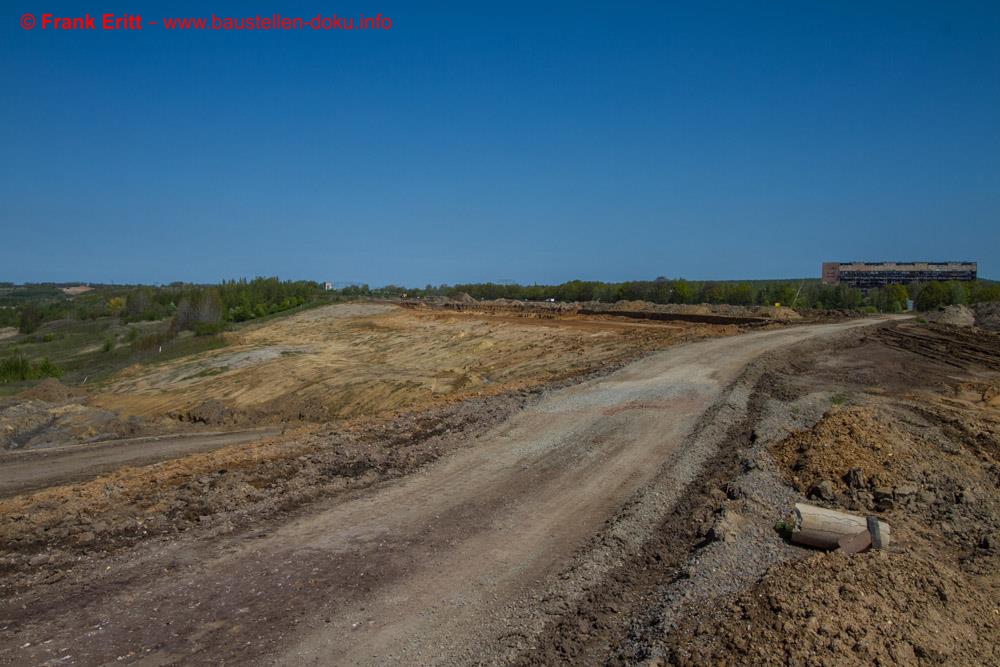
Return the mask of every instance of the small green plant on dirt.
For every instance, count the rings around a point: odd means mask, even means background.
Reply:
[[[108,336],[103,342],[102,347],[102,351],[106,353],[110,352],[114,349],[115,345],[115,338]]]
[[[774,526],[775,531],[785,540],[790,540],[795,528],[794,522],[786,519],[787,520],[779,520]]]
[[[831,401],[832,404],[838,406],[846,404],[850,400],[850,396],[843,392],[838,392],[832,396]]]

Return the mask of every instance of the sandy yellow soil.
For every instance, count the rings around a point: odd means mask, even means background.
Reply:
[[[390,411],[427,406],[452,399],[538,384],[592,370],[602,364],[692,338],[733,333],[736,328],[675,323],[657,325],[563,318],[548,320],[433,311],[421,312],[388,305],[345,304],[323,307],[233,334],[228,347],[158,365],[125,369],[93,400],[93,404],[131,416],[179,415],[204,408],[205,403],[256,414],[262,418],[321,419],[376,415]]]

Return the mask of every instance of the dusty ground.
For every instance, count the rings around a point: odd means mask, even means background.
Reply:
[[[440,408],[457,401],[515,394],[613,368],[652,350],[698,338],[731,335],[740,331],[736,326],[617,321],[568,315],[540,322],[501,314],[474,314],[424,310],[418,313],[387,304],[345,304],[314,309],[230,333],[228,346],[163,362],[132,366],[99,386],[68,387],[50,378],[15,396],[0,399],[0,449],[5,466],[0,475],[0,493],[86,478],[119,465],[137,465],[246,440],[247,431],[259,425],[282,424],[282,431],[306,423],[317,424],[363,418],[391,419],[395,413]],[[229,438],[210,435],[221,429],[240,431]],[[42,460],[35,452],[46,449],[43,467],[32,467]],[[89,446],[74,453],[65,449],[74,444]]]
[[[881,331],[834,358],[809,360],[795,379],[799,383],[841,374],[841,404],[832,406],[814,427],[791,434],[770,447],[777,474],[817,504],[879,516],[892,525],[894,544],[890,550],[853,556],[811,554],[774,565],[759,582],[709,613],[702,612],[684,620],[665,638],[666,655],[679,664],[705,664],[742,649],[752,662],[806,664],[1000,664],[1000,373],[1000,338],[996,334],[908,324]]]
[[[23,574],[42,558],[49,566],[64,565],[103,547],[114,550],[155,535],[183,532],[239,507],[237,520],[267,516],[343,490],[405,474],[463,443],[458,437],[437,437],[489,427],[521,409],[541,391],[579,380],[580,376],[606,374],[645,352],[686,340],[735,334],[737,327],[609,321],[569,316],[549,321],[531,321],[499,315],[407,311],[391,305],[352,304],[317,309],[250,328],[226,349],[132,370],[95,397],[50,378],[0,405],[1,441],[8,452],[0,453],[0,497],[53,487],[0,502],[0,533],[7,544],[0,569]],[[459,382],[452,371],[432,372],[445,356],[467,371]],[[124,419],[121,412],[140,402],[159,407]],[[333,412],[353,419],[309,425],[307,421]],[[277,430],[246,429],[246,423],[285,421]],[[256,385],[256,402],[240,403],[242,389]],[[146,464],[180,457],[178,461],[149,468]],[[226,373],[204,372],[226,362]],[[393,413],[388,408],[404,405],[417,408]]]
[[[0,607],[0,662],[19,664],[61,660],[66,664],[92,664],[115,660],[153,664],[231,661],[290,664],[419,664],[512,661],[560,646],[549,633],[588,604],[622,564],[643,550],[669,511],[688,503],[686,491],[735,447],[759,410],[760,356],[871,322],[771,330],[673,347],[607,375],[538,394],[522,391],[486,395],[352,431],[339,429],[294,441],[209,453],[3,501],[4,595]],[[572,624],[574,641],[600,635],[590,618]],[[626,618],[627,605],[600,612]]]
[[[524,664],[756,664],[833,665],[1000,664],[1000,552],[998,548],[1000,416],[996,398],[1000,385],[1000,338],[987,332],[907,323],[842,337],[832,345],[796,348],[794,355],[766,360],[751,402],[752,417],[730,451],[707,465],[689,497],[673,511],[634,558],[626,560],[584,603],[549,626],[538,651],[521,655]],[[848,557],[790,546],[774,528],[795,502],[808,501],[861,514],[873,513],[891,524],[894,541],[891,550]]]
[[[676,346],[624,365],[621,357],[588,374],[526,389],[516,383],[378,419],[317,427],[249,446],[231,447],[0,501],[0,664],[219,664],[818,664],[1000,664],[1000,335],[977,329],[902,321],[854,322],[773,329]],[[847,557],[803,549],[786,543],[774,525],[804,500],[882,518],[893,526],[890,550]],[[582,332],[631,326],[580,321]],[[470,315],[428,313],[432,326]],[[543,321],[523,326],[568,327]],[[456,320],[471,327],[479,316]]]
[[[407,310],[391,305],[346,304],[313,309],[291,317],[278,319],[236,334],[226,348],[146,369],[125,370],[92,400],[93,405],[127,415],[149,417],[168,415],[182,420],[215,424],[300,420],[324,421],[338,418],[381,415],[387,412],[429,407],[475,395],[526,388],[569,377],[684,340],[735,333],[737,328],[679,323],[649,325],[568,318],[542,322],[520,318],[488,317],[433,310]]]

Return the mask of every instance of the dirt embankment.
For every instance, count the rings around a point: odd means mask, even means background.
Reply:
[[[140,435],[150,431],[150,425],[144,420],[137,418],[122,418],[117,412],[94,407],[89,404],[85,393],[77,389],[65,386],[58,380],[49,378],[21,393],[15,397],[0,399],[0,450],[34,450],[75,443],[84,443]]]
[[[640,320],[645,319],[656,321],[684,321],[700,323],[759,325],[777,321],[784,322],[799,320],[801,316],[796,310],[781,306],[736,306],[724,304],[660,304],[644,301],[620,301],[613,303],[595,302],[542,302],[501,299],[478,301],[464,294],[456,298],[436,297],[420,300],[402,300],[401,306],[418,309],[435,308],[469,313],[517,315],[528,318],[550,318],[581,316],[590,317],[616,317]]]
[[[893,543],[889,550],[849,556],[795,549],[773,563],[756,581],[703,607],[692,607],[662,623],[664,635],[642,637],[641,651],[663,663],[689,665],[724,662],[739,654],[750,664],[810,664],[820,655],[824,664],[1000,664],[1000,490],[1000,374],[1000,336],[967,336],[956,329],[907,325],[886,328],[827,359],[805,358],[794,365],[796,377],[787,379],[800,410],[806,407],[809,388],[833,386],[832,404],[815,425],[772,440],[753,463],[793,489],[799,499],[863,515],[873,514],[892,525]],[[774,519],[776,509],[739,500],[726,501],[715,526],[738,514],[735,532],[727,537],[749,554],[760,553],[777,540],[773,532],[763,540],[740,522],[763,528]],[[934,346],[899,344],[900,340],[934,341]]]
[[[1000,303],[994,302],[975,303],[971,306],[961,305],[950,305],[934,311],[927,312],[923,314],[924,319],[929,322],[966,328],[975,326],[990,331],[1000,331]]]
[[[393,412],[436,408],[454,401],[536,387],[596,370],[678,342],[737,333],[739,327],[672,323],[659,324],[610,322],[569,317],[543,321],[484,314],[412,311],[385,304],[344,304],[311,310],[259,324],[231,334],[228,347],[165,362],[129,367],[101,386],[86,392],[49,379],[14,398],[0,400],[0,449],[27,450],[121,438],[305,422],[320,423],[363,416],[380,418]]]
[[[974,311],[966,306],[962,305],[951,305],[944,308],[924,314],[924,318],[928,321],[938,324],[943,324],[961,327],[973,327],[976,323],[976,316]]]
[[[993,331],[1000,331],[1000,303],[992,302],[994,303],[978,303],[973,306],[976,317],[976,326]]]
[[[123,372],[93,399],[94,405],[125,414],[220,426],[297,421],[321,422],[360,416],[376,417],[394,411],[430,408],[466,398],[536,386],[581,374],[686,340],[737,333],[739,328],[678,323],[653,326],[567,319],[544,322],[452,312],[404,309],[391,305],[348,305],[320,308],[270,322],[233,336],[227,348],[152,367]]]

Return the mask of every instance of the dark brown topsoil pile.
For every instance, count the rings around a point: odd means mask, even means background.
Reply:
[[[932,556],[893,552],[868,552],[851,557],[836,553],[820,553],[773,568],[761,581],[729,603],[716,618],[684,623],[675,633],[688,635],[675,643],[669,663],[683,665],[732,664],[847,665],[909,665],[928,664],[983,665],[998,663],[996,589],[980,586],[976,579]]]
[[[82,396],[83,392],[66,386],[56,378],[45,378],[37,384],[19,393],[18,396],[27,399],[31,399],[49,402],[58,402]]]

